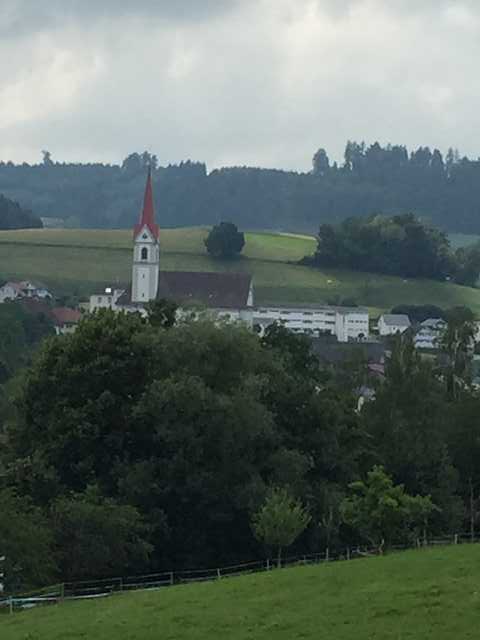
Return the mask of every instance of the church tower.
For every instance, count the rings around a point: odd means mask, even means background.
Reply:
[[[159,279],[159,228],[155,223],[151,175],[151,171],[149,168],[146,185],[143,208],[139,223],[134,226],[134,251],[132,277],[132,290],[131,301],[138,303],[145,303],[156,298]]]

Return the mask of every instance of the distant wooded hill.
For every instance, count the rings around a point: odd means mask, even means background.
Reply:
[[[37,216],[33,215],[31,211],[22,209],[18,203],[5,197],[0,192],[0,229],[3,230],[29,228],[42,228],[42,221]]]
[[[138,215],[147,166],[152,164],[156,193],[156,204],[160,225],[168,226],[209,225],[226,219],[234,222],[241,228],[262,228],[317,232],[319,224],[337,222],[347,217],[381,213],[389,215],[409,212],[427,219],[444,230],[480,234],[480,161],[462,157],[450,148],[445,157],[437,150],[421,147],[411,153],[403,146],[382,146],[376,143],[368,147],[364,143],[347,142],[343,164],[331,164],[325,150],[319,149],[313,159],[312,172],[306,173],[244,167],[221,168],[208,173],[205,164],[191,161],[165,167],[158,166],[156,157],[146,153],[129,155],[121,165],[56,163],[45,151],[43,163],[37,165],[0,163],[0,192],[41,216],[65,219],[66,226],[113,228],[130,227]]]

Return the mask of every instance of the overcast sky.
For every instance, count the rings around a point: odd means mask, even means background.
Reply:
[[[480,92],[480,0],[113,0],[0,0],[0,159],[33,162],[41,160],[41,148],[50,150],[55,160],[120,162],[129,152],[147,149],[157,154],[162,165],[190,158],[207,162],[208,168],[241,164],[308,170],[315,150],[322,145],[334,159],[340,159],[347,139],[439,147],[443,152],[451,145],[470,156],[479,156]]]

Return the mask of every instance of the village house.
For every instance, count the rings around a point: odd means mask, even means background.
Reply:
[[[382,314],[378,321],[378,331],[380,336],[387,336],[400,334],[407,330],[411,325],[409,317],[404,314]]]
[[[16,300],[22,298],[29,298],[42,300],[53,299],[52,295],[45,285],[29,281],[22,281],[18,282],[14,281],[9,281],[0,286],[0,303]]]
[[[66,335],[74,332],[82,316],[80,311],[66,307],[56,307],[50,310],[50,316],[53,322],[54,328],[57,335]]]

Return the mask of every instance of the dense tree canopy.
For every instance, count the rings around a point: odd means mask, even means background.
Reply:
[[[324,224],[320,226],[317,249],[313,257],[304,257],[306,263],[321,267],[338,267],[397,275],[405,277],[418,277],[440,279],[453,278],[461,284],[476,285],[480,271],[480,252],[473,248],[460,250],[455,254],[451,251],[449,241],[445,233],[424,224],[412,214],[389,216],[373,215],[366,218],[349,218],[337,225]],[[464,267],[468,261],[468,268]]]
[[[17,302],[7,302],[0,305],[0,385],[20,367],[26,364],[34,348],[45,336],[53,335],[54,331],[51,320],[42,312],[32,310]]]
[[[230,220],[242,228],[268,228],[315,232],[320,224],[337,222],[347,217],[370,215],[377,212],[392,215],[410,212],[429,220],[441,229],[469,233],[480,233],[478,210],[480,199],[480,161],[467,159],[451,149],[444,157],[439,151],[425,147],[409,152],[405,146],[356,143],[349,141],[346,145],[343,164],[331,163],[325,150],[320,148],[314,155],[312,172],[305,173],[248,167],[219,168],[208,173],[204,163],[187,161],[178,165],[160,166],[156,157],[146,152],[130,154],[121,165],[85,164],[69,164],[57,162],[49,154],[37,165],[0,162],[0,192],[43,216],[63,218],[68,226],[101,227],[130,227],[137,219],[147,166],[152,168],[156,193],[161,194],[156,203],[159,219],[164,226],[214,224],[223,219]]]
[[[334,481],[353,478],[355,466],[327,459],[329,452],[333,455],[343,441],[355,438],[354,400],[341,400],[331,393],[315,394],[316,377],[299,362],[296,370],[277,348],[264,346],[257,336],[244,328],[198,321],[170,327],[153,326],[134,315],[117,315],[103,312],[83,322],[72,336],[47,342],[27,374],[17,401],[20,420],[9,428],[10,457],[8,461],[10,482],[44,508],[71,492],[84,493],[93,482],[104,497],[136,507],[145,519],[155,546],[152,563],[198,564],[241,557],[255,553],[250,527],[250,512],[260,504],[269,485],[287,485],[303,490],[321,478]]]
[[[476,417],[480,412],[480,395],[469,383],[462,342],[469,320],[462,309],[448,314],[450,358],[443,367],[420,358],[408,333],[394,338],[383,382],[365,379],[365,367],[325,370],[311,354],[308,340],[275,325],[261,338],[241,325],[198,321],[177,321],[168,302],[150,308],[150,318],[104,311],[86,317],[73,335],[47,338],[33,362],[15,381],[10,393],[15,404],[0,434],[0,507],[9,520],[0,522],[0,539],[9,556],[9,585],[24,585],[62,578],[86,578],[125,573],[228,564],[264,555],[266,544],[290,544],[306,525],[306,530],[293,545],[292,554],[367,542],[391,544],[425,535],[451,533],[467,527],[474,533],[478,525],[480,447]],[[372,398],[358,410],[359,387],[367,382],[374,391]],[[456,393],[448,393],[450,366],[458,382]],[[304,517],[290,520],[290,516],[301,503]],[[267,504],[263,528],[254,524]]]
[[[4,230],[26,228],[41,228],[43,225],[41,220],[30,211],[22,208],[18,203],[7,198],[0,193],[0,230]]]
[[[242,250],[245,243],[244,234],[238,230],[235,224],[228,222],[221,222],[220,224],[213,226],[204,242],[208,253],[217,258],[232,258],[238,256]]]

